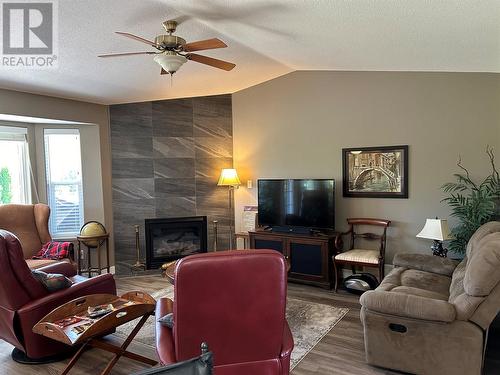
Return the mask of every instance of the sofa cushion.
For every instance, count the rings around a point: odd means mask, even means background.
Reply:
[[[391,291],[405,294],[418,296],[432,299],[448,301],[448,296],[446,295],[431,291],[423,289],[413,287],[403,286],[398,286],[394,288]]]
[[[457,314],[456,319],[465,321],[470,319],[477,309],[480,304],[485,300],[485,297],[479,297],[471,296],[465,293],[462,293],[455,298],[452,303],[455,307]]]
[[[376,290],[379,291],[390,292],[429,299],[448,302],[449,298],[449,289],[451,278],[446,276],[418,270],[401,267],[397,267],[392,270],[384,279],[380,285]]]
[[[71,251],[73,251],[73,243],[69,242],[50,241],[45,243],[38,253],[31,259],[51,259],[58,260],[70,257],[69,256]]]
[[[466,255],[469,260],[471,256],[475,251],[478,246],[479,242],[486,236],[493,233],[500,232],[500,221],[492,221],[482,225],[480,228],[479,227],[469,240],[466,250]]]
[[[398,266],[420,270],[444,275],[451,276],[459,262],[447,258],[439,257],[427,254],[415,254],[399,253],[395,255],[393,262],[394,266]]]
[[[335,260],[342,261],[356,262],[360,263],[377,264],[379,263],[379,258],[380,254],[379,251],[373,250],[353,249],[341,253],[335,256]]]
[[[465,293],[463,281],[464,281],[467,263],[467,258],[464,258],[459,264],[454,271],[452,276],[452,280],[450,286],[450,294],[449,301],[452,303],[461,294]]]
[[[61,262],[70,262],[70,260],[66,258],[66,259],[57,260],[47,259],[26,259],[26,262],[29,268],[33,270],[33,269],[37,269],[50,265]]]
[[[52,274],[46,273],[42,271],[37,270],[33,270],[32,273],[35,278],[51,293],[60,290],[68,288],[73,284],[72,280],[61,274]]]
[[[464,281],[464,288],[466,293],[471,296],[487,296],[491,291],[500,281],[500,233],[497,232],[486,235],[474,245],[472,253],[468,258],[468,263],[466,269]]]
[[[451,281],[450,277],[423,271],[411,269],[408,269],[401,273],[401,281],[400,285],[408,287],[416,288],[446,296],[446,300],[449,296],[449,290]]]
[[[396,287],[401,286],[401,274],[407,270],[409,269],[402,267],[398,267],[393,269],[385,277],[381,283],[377,288],[377,290],[383,290],[387,291],[391,290]]]
[[[465,271],[466,273],[467,258],[463,258],[465,259],[458,265],[453,273],[452,280],[450,287],[450,291],[449,302],[454,304],[457,314],[457,320],[468,320],[473,315],[479,304],[485,299],[482,297],[474,297],[470,296],[465,293],[464,285]]]
[[[158,322],[164,326],[169,327],[167,328],[173,329],[174,327],[174,318],[173,313],[169,313],[163,316],[158,319]]]

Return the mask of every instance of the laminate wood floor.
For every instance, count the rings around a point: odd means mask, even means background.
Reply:
[[[342,307],[348,307],[350,311],[314,348],[299,364],[293,371],[291,375],[372,375],[397,374],[397,372],[371,367],[365,363],[362,327],[359,317],[359,305],[357,297],[346,293],[333,294],[333,292],[312,287],[295,284],[289,284],[289,296],[299,299]],[[0,374],[10,374],[23,375],[30,374],[53,375],[59,374],[69,360],[45,365],[30,366],[17,364],[10,357],[12,346],[0,340]],[[111,354],[95,349],[91,349],[82,356],[69,375],[99,374],[111,358]],[[118,293],[122,293],[130,290],[139,290],[150,292],[160,289],[167,281],[158,276],[140,276],[140,277],[117,278]],[[500,375],[500,332],[491,331],[485,373],[489,375]],[[112,375],[128,375],[147,367],[122,357],[112,371]],[[133,341],[129,349],[140,354],[154,358],[155,352],[153,348]],[[113,342],[120,342],[116,336],[112,335],[108,339]]]

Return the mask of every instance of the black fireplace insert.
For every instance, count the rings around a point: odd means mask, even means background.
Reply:
[[[147,269],[151,269],[158,268],[166,262],[173,261],[192,254],[207,252],[207,216],[197,216],[195,217],[149,219],[145,220],[146,252],[146,263]]]

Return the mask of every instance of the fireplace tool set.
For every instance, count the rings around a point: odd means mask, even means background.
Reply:
[[[139,229],[139,225],[134,225],[135,230],[136,244],[136,262],[132,265],[131,266],[131,270],[135,272],[140,271],[145,271],[146,269],[146,264],[141,260],[140,255],[140,250]]]

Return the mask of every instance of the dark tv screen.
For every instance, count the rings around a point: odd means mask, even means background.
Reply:
[[[335,211],[334,207],[335,183],[334,179],[288,179],[284,180],[272,179],[260,179],[258,182],[258,215],[259,225],[266,226],[301,227],[324,229],[334,229],[335,225]]]

